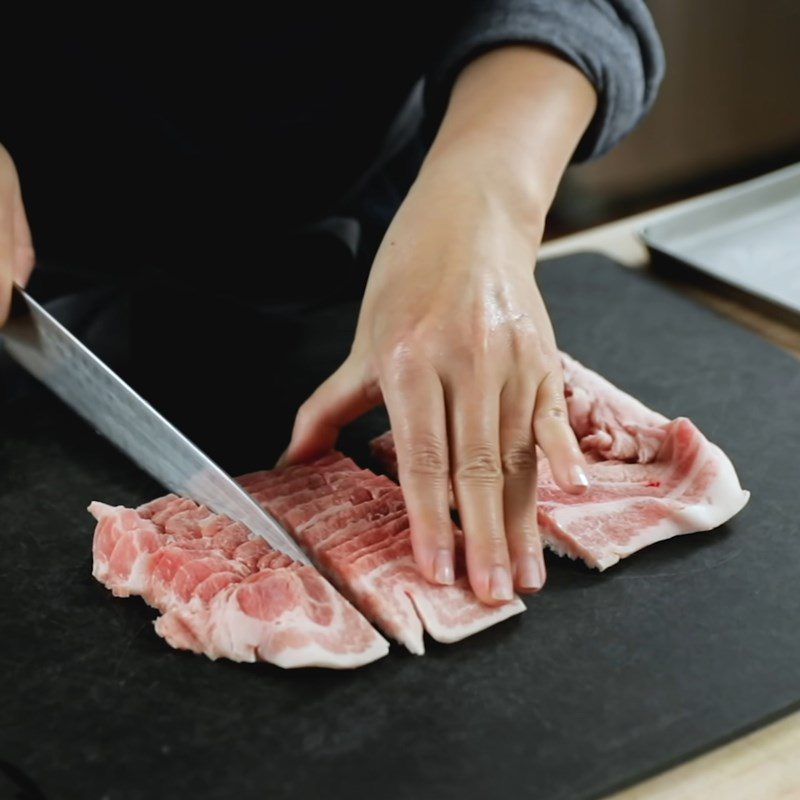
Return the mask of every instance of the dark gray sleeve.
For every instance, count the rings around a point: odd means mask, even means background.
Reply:
[[[653,104],[664,70],[664,54],[652,18],[643,0],[480,0],[464,3],[443,50],[426,75],[424,100],[426,113],[425,128],[431,132],[437,128],[445,111],[452,85],[460,70],[477,55],[500,45],[525,43],[545,46],[560,54],[583,72],[595,87],[599,100],[596,114],[576,150],[572,161],[582,161],[604,154],[631,131]]]

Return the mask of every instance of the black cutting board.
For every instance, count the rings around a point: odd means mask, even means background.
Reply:
[[[800,420],[800,364],[747,331],[680,296],[647,274],[627,270],[596,254],[582,254],[537,267],[562,348],[667,416],[687,415],[730,455],[752,497],[745,510],[720,530],[658,544],[602,574],[548,555],[549,579],[544,593],[527,601],[528,612],[458,645],[429,644],[426,657],[412,657],[395,646],[387,658],[357,672],[283,671],[269,665],[240,665],[173,651],[151,630],[152,612],[138,599],[115,599],[90,577],[91,520],[83,509],[91,498],[132,505],[157,493],[154,484],[48,395],[7,365],[0,423],[2,537],[0,627],[2,678],[0,796],[126,800],[130,798],[447,798],[526,797],[567,800],[596,797],[721,743],[794,708],[800,700],[800,530]],[[347,353],[356,305],[327,309],[216,310],[193,297],[181,302],[151,293],[126,300],[74,296],[54,305],[93,345],[113,356],[124,349],[123,320],[137,332],[127,373],[232,470],[268,465],[285,444],[294,406]],[[383,415],[373,413],[346,434],[344,448],[362,455],[367,436],[383,430]]]

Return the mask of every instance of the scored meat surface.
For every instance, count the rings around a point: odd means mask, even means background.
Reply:
[[[386,655],[389,646],[360,613],[316,571],[276,551],[242,525],[184,498],[168,494],[134,510],[95,502],[88,508],[97,520],[93,548],[93,575],[117,596],[139,595],[162,613],[155,623],[156,631],[174,647],[239,661],[266,660],[284,667],[307,666],[356,667]],[[322,571],[366,617],[416,655],[424,653],[424,633],[441,642],[455,642],[526,610],[519,597],[497,608],[482,604],[469,589],[462,557],[453,586],[430,585],[418,571],[412,555],[408,519],[399,486],[390,479],[362,469],[340,453],[333,452],[310,463],[250,474],[239,479],[243,486],[294,535]]]
[[[388,652],[388,642],[315,570],[276,551],[242,525],[183,498],[169,494],[135,510],[93,502],[88,508],[97,521],[93,544],[93,576],[118,596],[139,595],[161,612],[154,629],[174,647],[202,653],[213,659],[220,657],[249,662],[264,660],[285,668],[311,666],[342,668],[356,667],[378,659]]]
[[[423,632],[440,642],[455,642],[525,610],[524,604],[516,596],[511,602],[494,607],[482,604],[470,590],[463,564],[458,565],[456,582],[450,586],[429,584],[419,573],[412,555],[408,517],[399,486],[388,478],[360,468],[349,458],[335,452],[310,464],[252,473],[239,479],[242,485],[286,527],[338,588],[389,636],[404,644],[412,653],[424,653]]]
[[[582,559],[588,566],[602,570],[646,546],[677,535],[712,530],[742,510],[750,494],[742,489],[731,461],[686,418],[671,420],[652,410],[562,352],[566,399],[570,423],[586,457],[590,486],[582,495],[571,495],[558,488],[553,479],[548,462],[540,450],[537,483],[538,519],[543,542],[557,554]],[[371,449],[393,475],[397,473],[397,459],[390,431],[373,440]]]

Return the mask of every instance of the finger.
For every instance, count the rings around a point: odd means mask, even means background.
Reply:
[[[583,492],[589,485],[584,458],[570,424],[563,389],[563,380],[560,368],[549,371],[538,387],[534,417],[534,433],[536,441],[545,453],[549,461],[555,481],[563,490],[574,494]]]
[[[456,387],[445,386],[450,448],[450,469],[460,518],[464,532],[469,578],[474,592],[482,602],[494,604],[511,600],[513,596],[509,557],[503,520],[503,484],[499,442],[499,389],[492,380],[475,380],[468,384],[462,378]]]
[[[328,377],[299,408],[295,420],[290,443],[277,462],[276,467],[283,466],[305,460],[329,450],[335,446],[341,428],[379,404],[381,397],[377,381],[366,381],[360,364],[349,357],[332,375]]]
[[[20,189],[18,184],[13,204],[12,223],[14,242],[14,254],[13,279],[20,285],[25,286],[33,269],[35,261],[35,256],[30,229],[25,210]]]
[[[426,579],[440,584],[450,584],[454,582],[453,529],[448,500],[449,475],[444,396],[439,376],[429,363],[406,363],[395,366],[382,377],[384,399],[390,419],[398,460],[398,472],[409,517],[412,547],[417,565]]]
[[[515,586],[522,591],[538,591],[544,586],[546,573],[537,521],[536,494],[536,454],[532,423],[537,383],[529,377],[521,374],[507,381],[501,396],[500,415],[500,446],[503,471],[503,495],[504,521]]]
[[[15,256],[14,251],[13,213],[12,203],[6,201],[5,197],[0,194],[0,326],[6,322],[9,310],[11,290],[14,277]]]

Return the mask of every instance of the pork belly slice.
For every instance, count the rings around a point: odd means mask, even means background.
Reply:
[[[312,464],[313,469],[282,477],[283,469],[251,474],[242,481],[247,486],[262,488],[253,494],[265,508],[279,518],[327,576],[369,619],[415,654],[424,654],[424,631],[437,641],[448,643],[458,641],[525,610],[525,606],[518,597],[501,606],[488,606],[480,602],[471,590],[462,564],[453,586],[429,584],[420,574],[412,556],[409,525],[400,487],[390,479],[367,470],[350,470],[346,476],[340,468],[340,461],[330,455]],[[305,483],[296,479],[298,473],[306,477]]]
[[[709,442],[690,420],[682,418],[671,420],[652,410],[562,352],[566,397],[570,423],[586,456],[591,487],[581,495],[570,495],[555,486],[548,461],[540,451],[537,494],[539,524],[544,543],[557,554],[582,559],[588,566],[602,570],[650,544],[682,534],[712,530],[728,520],[744,507],[750,494],[741,487],[733,465],[720,448]],[[397,473],[397,458],[390,430],[370,442],[373,452],[391,474]]]
[[[273,549],[244,526],[185,499],[169,494],[135,510],[93,502],[88,508],[97,521],[93,544],[93,575],[117,596],[139,595],[162,613],[155,622],[155,631],[174,647],[191,650],[213,659],[224,657],[237,661],[267,661],[286,668],[309,666],[340,668],[357,667],[380,658],[388,652],[388,643],[317,571]]]
[[[566,402],[570,424],[578,439],[582,450],[592,459],[648,463],[654,459],[666,436],[663,426],[670,422],[668,418],[652,410],[605,379],[566,354],[561,353]]]
[[[538,517],[541,534],[548,547],[558,554],[581,559],[589,566],[602,571],[627,556],[653,543],[684,534],[712,530],[739,512],[748,501],[749,493],[742,490],[732,464],[718,447],[710,443],[687,418],[678,418],[664,426],[664,439],[652,462],[644,464],[608,460],[589,464],[590,488],[581,496],[569,495],[556,487],[546,459],[540,462],[538,494]]]

